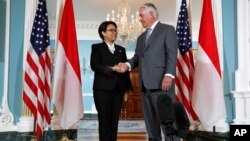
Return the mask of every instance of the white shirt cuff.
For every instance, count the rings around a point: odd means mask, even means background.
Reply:
[[[131,66],[127,61],[126,63],[128,66],[128,70],[131,71]]]
[[[166,72],[165,76],[168,76],[172,78],[173,80],[175,77],[175,76],[171,74],[167,73]]]

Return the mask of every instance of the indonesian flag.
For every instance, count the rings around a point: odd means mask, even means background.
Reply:
[[[72,0],[65,0],[64,6],[62,8],[61,24],[60,24],[59,34],[56,51],[55,62],[55,66],[53,80],[53,99],[58,115],[60,122],[61,128],[67,129],[78,121],[83,115],[83,105],[81,83],[80,68],[77,41],[75,23]]]
[[[216,127],[225,126],[226,112],[223,92],[222,77],[220,65],[220,59],[219,57],[215,31],[214,24],[212,9],[211,4],[211,0],[204,0],[200,27],[199,38],[198,42],[199,46],[197,50],[197,58],[195,68],[194,81],[192,101],[193,108],[197,115],[200,120],[204,130],[209,131],[213,131],[213,126],[218,131]]]

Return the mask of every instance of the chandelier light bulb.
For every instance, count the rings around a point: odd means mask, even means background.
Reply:
[[[132,13],[132,15],[128,15],[130,14],[130,8],[128,4],[124,1],[122,1],[118,7],[117,12],[116,12],[113,9],[111,12],[111,16],[110,18],[110,14],[107,14],[106,20],[110,20],[115,22],[117,24],[118,34],[117,38],[116,43],[125,46],[123,47],[127,47],[131,44],[135,43],[137,38],[144,30],[139,20],[139,15],[138,11],[136,12],[135,17]],[[115,17],[115,12],[117,15]]]

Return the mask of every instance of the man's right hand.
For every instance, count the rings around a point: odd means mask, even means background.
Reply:
[[[122,73],[126,72],[128,69],[128,65],[125,63],[119,63],[118,66],[119,69],[117,69],[117,72]]]

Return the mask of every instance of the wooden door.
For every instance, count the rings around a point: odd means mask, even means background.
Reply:
[[[142,107],[141,102],[141,95],[139,86],[139,82],[138,69],[133,69],[135,70],[130,71],[130,76],[133,88],[133,90],[129,92],[126,93],[127,97],[124,99],[121,114],[121,119],[143,119]]]

